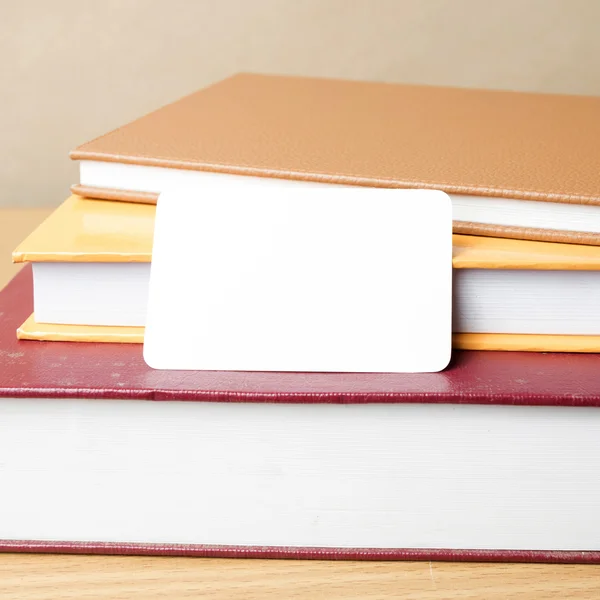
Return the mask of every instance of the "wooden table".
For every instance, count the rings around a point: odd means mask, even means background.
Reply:
[[[423,600],[462,598],[489,600],[517,598],[521,600],[542,599],[600,599],[600,566],[406,562],[349,562],[162,558],[0,554],[0,599],[36,600],[94,598],[137,598],[147,600],[162,598],[246,599],[272,598],[315,599],[323,598],[366,599],[393,598]],[[0,287],[18,270],[10,262],[10,250],[50,212],[44,209],[22,210],[0,210]]]

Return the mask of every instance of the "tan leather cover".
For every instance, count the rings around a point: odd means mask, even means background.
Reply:
[[[76,195],[83,198],[108,200],[113,201],[123,201],[135,203],[150,204],[156,205],[158,198],[158,193],[104,188],[75,184],[70,187],[71,192]]]
[[[600,234],[596,233],[581,232],[523,227],[496,225],[461,221],[453,221],[453,232],[457,234],[526,240],[600,246]]]
[[[538,352],[600,352],[600,336],[566,335],[533,335],[511,334],[453,334],[453,345],[454,349],[483,350],[531,351]],[[37,324],[32,314],[17,330],[17,338],[23,340],[110,343],[143,343],[144,327],[116,327],[69,325]]]
[[[598,160],[598,141],[600,137],[600,98],[593,97],[478,90],[248,74],[239,74],[195,93],[83,145],[71,153],[72,159],[120,162],[154,166],[371,186],[436,188],[450,193],[600,205],[600,171]]]

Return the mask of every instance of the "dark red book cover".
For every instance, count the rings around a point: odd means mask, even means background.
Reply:
[[[457,403],[600,407],[600,354],[552,354],[493,352],[455,352],[448,370],[434,374],[357,374],[154,371],[144,364],[141,346],[136,344],[102,344],[20,341],[16,340],[16,329],[32,311],[31,269],[27,266],[0,294],[0,397],[21,398],[77,398],[239,402],[336,403]],[[600,552],[481,550],[365,549],[222,547],[196,545],[83,543],[10,540],[0,540],[0,551],[84,553],[91,554],[146,554],[192,556],[390,560],[434,560],[576,562],[600,563]]]

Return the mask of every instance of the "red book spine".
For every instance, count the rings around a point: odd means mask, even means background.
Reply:
[[[600,564],[600,551],[491,550],[414,549],[336,548],[249,547],[241,546],[221,546],[178,544],[149,544],[94,542],[72,542],[0,540],[0,552],[83,554],[94,555],[132,555],[231,558],[294,559],[395,561],[403,560],[483,562],[570,563],[593,564]]]

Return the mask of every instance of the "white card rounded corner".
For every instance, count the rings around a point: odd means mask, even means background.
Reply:
[[[165,366],[160,364],[160,357],[157,363],[156,357],[153,351],[145,341],[143,347],[143,353],[142,351],[144,361],[151,369],[158,370],[163,369]]]
[[[440,355],[428,372],[432,373],[436,373],[444,371],[449,365],[451,361],[452,355],[452,347],[450,342],[445,353]]]
[[[452,201],[449,195],[445,192],[441,190],[428,190],[430,197],[434,198],[437,205],[436,210],[446,212],[446,217],[451,223],[452,219]]]

